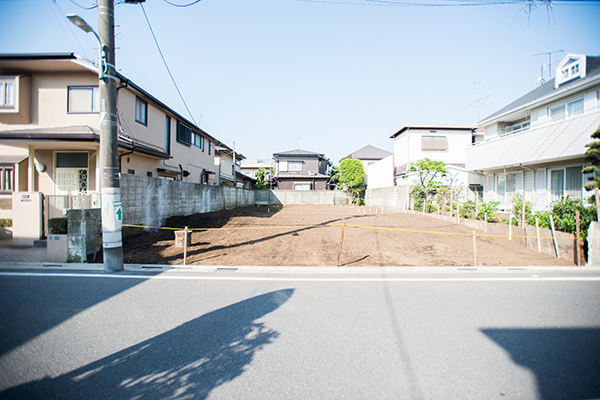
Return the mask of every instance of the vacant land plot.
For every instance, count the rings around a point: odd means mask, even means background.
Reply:
[[[300,206],[270,207],[244,207],[246,208],[168,219],[166,226],[176,228],[187,226],[191,229],[206,228],[210,230],[193,231],[187,253],[187,264],[239,266],[244,265],[271,266],[336,266],[343,225],[346,224],[339,266],[473,266],[473,248],[472,229],[418,214],[400,213],[376,213],[368,208],[344,206]],[[174,230],[157,230],[130,237],[123,242],[125,263],[183,264],[183,248],[175,247]],[[482,236],[477,238],[478,260],[486,266],[543,265],[574,265],[568,261],[536,252],[503,238]]]

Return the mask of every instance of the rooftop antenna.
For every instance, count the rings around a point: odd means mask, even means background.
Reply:
[[[552,65],[559,61],[552,62],[552,54],[565,52],[563,51],[565,50],[557,50],[559,51],[545,52],[532,55],[535,56],[548,55],[549,59],[547,66],[548,68],[548,76],[549,76],[548,80],[552,80]],[[541,77],[542,81],[544,80],[543,73],[543,69],[545,65],[546,64],[542,64],[541,69]]]
[[[470,103],[471,106],[473,106],[478,109],[478,117],[477,121],[481,121],[480,114],[480,110],[481,108],[487,100],[488,98],[497,93],[495,92],[491,94],[481,97],[481,81],[474,81],[474,86],[479,86],[479,90],[478,94],[479,98],[476,100]]]

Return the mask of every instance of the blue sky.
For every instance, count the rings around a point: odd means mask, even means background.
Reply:
[[[289,0],[205,0],[186,8],[174,7],[161,0],[147,0],[144,7],[167,62],[194,118],[204,130],[250,158],[269,159],[274,153],[298,148],[323,153],[337,165],[342,157],[368,144],[392,151],[394,142],[388,136],[405,123],[472,124],[502,107],[533,88],[548,57],[533,54],[565,50],[552,55],[552,61],[558,61],[569,53],[600,55],[600,5],[572,5],[554,4],[551,14],[539,0],[528,15],[524,10],[525,3],[500,5],[441,7],[405,6],[386,6],[364,0],[332,0],[328,2]],[[74,52],[92,59],[97,59],[97,40],[66,21],[65,14],[77,13],[96,29],[98,25],[97,10],[84,10],[76,4],[87,7],[95,5],[93,0],[0,0],[0,15],[8,16],[0,26],[0,53]],[[116,4],[116,61],[119,71],[183,115],[188,114],[169,77],[150,32],[140,5]],[[479,109],[471,105],[477,98],[491,95]],[[183,5],[192,0],[170,0]]]

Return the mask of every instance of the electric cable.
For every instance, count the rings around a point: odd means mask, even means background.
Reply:
[[[145,11],[144,7],[141,2],[140,5],[148,25],[160,55],[170,77],[190,117],[194,124],[197,126],[197,124],[185,101],[175,80],[170,70],[164,57],[152,27]]]
[[[65,32],[64,25],[65,21],[63,17],[61,17],[65,15],[62,11],[56,0],[47,0],[52,3],[56,6],[59,11],[61,18],[57,14],[51,4],[50,7],[53,14],[57,20],[61,29],[67,38],[72,47],[74,48],[73,44],[70,37],[66,31]],[[67,26],[72,35],[82,52],[85,57],[89,59],[83,47],[71,27],[71,24],[67,24]]]
[[[173,6],[178,7],[188,7],[193,5],[196,4],[202,0],[196,0],[188,4],[179,4],[173,3],[167,0],[162,0],[166,3]]]
[[[85,7],[79,4],[73,0],[68,0],[71,2],[81,8],[85,10],[90,10],[94,9],[98,7],[97,4],[91,7]]]

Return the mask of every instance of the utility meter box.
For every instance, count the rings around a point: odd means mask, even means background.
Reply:
[[[43,196],[41,192],[15,192],[13,195],[13,246],[34,246],[34,242],[41,239],[43,235]]]

